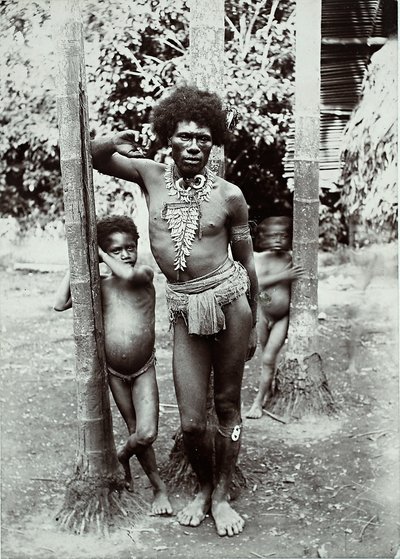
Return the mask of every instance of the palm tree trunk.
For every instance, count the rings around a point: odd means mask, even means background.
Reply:
[[[190,3],[190,23],[189,32],[190,54],[190,70],[192,83],[201,89],[214,92],[221,96],[224,92],[224,47],[225,35],[224,19],[225,15],[224,6],[224,0],[197,0]],[[213,146],[209,161],[210,168],[220,176],[224,176],[224,148],[220,146]]]
[[[79,0],[52,0],[52,17],[58,62],[58,92],[57,96],[61,170],[64,196],[65,220],[71,278],[71,292],[73,303],[73,319],[75,346],[78,422],[78,444],[75,474],[68,485],[64,503],[57,519],[62,527],[81,533],[89,529],[92,524],[107,532],[108,520],[115,512],[121,513],[121,506],[118,495],[123,485],[118,471],[119,467],[114,441],[104,351],[104,335],[101,306],[94,197],[88,130],[88,117],[82,29]]]
[[[291,417],[299,417],[306,413],[327,412],[334,409],[333,399],[328,387],[322,365],[322,361],[317,351],[318,299],[319,181],[320,96],[321,0],[298,0],[296,4],[296,34],[295,127],[293,240],[293,263],[302,265],[306,272],[305,278],[293,282],[290,309],[290,322],[288,338],[288,348],[278,368],[276,376],[275,394],[269,408],[275,412]]]

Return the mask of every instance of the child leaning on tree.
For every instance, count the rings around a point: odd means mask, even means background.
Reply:
[[[105,348],[109,385],[117,406],[128,428],[129,436],[124,445],[118,449],[118,458],[124,469],[126,490],[133,491],[133,483],[129,461],[132,456],[136,456],[153,487],[154,499],[152,505],[152,514],[172,514],[172,509],[165,485],[159,476],[154,450],[152,444],[156,438],[158,430],[159,401],[155,369],[154,345],[155,341],[155,291],[153,283],[153,271],[149,266],[137,264],[137,242],[139,237],[136,226],[130,218],[123,216],[110,216],[98,221],[97,228],[99,260],[107,265],[112,274],[101,277],[101,291],[105,340]],[[70,274],[68,270],[57,291],[54,309],[62,312],[72,307],[70,287]]]
[[[287,336],[289,318],[290,288],[291,282],[301,277],[304,272],[300,266],[292,266],[291,245],[292,224],[290,218],[286,216],[274,216],[264,219],[258,226],[256,232],[256,241],[255,264],[259,287],[259,309],[258,334],[262,351],[262,370],[257,395],[246,417],[256,419],[262,416],[263,410],[273,393],[272,387],[277,358]]]

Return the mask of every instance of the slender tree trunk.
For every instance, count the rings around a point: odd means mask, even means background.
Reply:
[[[294,263],[302,265],[306,272],[306,276],[292,284],[288,348],[278,368],[276,376],[275,394],[269,409],[290,417],[299,417],[306,413],[325,413],[334,409],[333,399],[328,387],[322,365],[322,361],[317,351],[318,303],[318,294],[319,180],[320,95],[321,0],[298,0],[296,4],[296,35],[295,126],[294,181],[293,252]]]
[[[224,81],[224,0],[196,0],[190,4],[190,57],[191,79],[192,83],[201,89],[215,92],[222,97]],[[196,478],[185,454],[182,433],[179,428],[174,437],[174,443],[166,469],[165,474],[171,483],[176,487],[190,489],[196,484]],[[213,439],[217,424],[213,400],[213,374],[211,377],[207,399],[207,423]],[[214,146],[210,155],[209,166],[220,176],[224,176],[224,148]],[[246,483],[244,476],[237,465],[232,481],[230,494],[233,499]]]
[[[190,70],[192,83],[201,89],[214,92],[222,97],[224,93],[224,47],[225,35],[224,19],[225,15],[224,6],[224,0],[195,0],[190,3],[190,25],[189,32],[190,54]],[[209,162],[210,168],[220,176],[224,176],[224,147],[214,146],[211,152]]]
[[[75,475],[68,485],[64,503],[57,519],[62,527],[81,533],[89,529],[92,524],[102,531],[107,532],[109,520],[113,513],[122,511],[119,494],[123,486],[114,442],[104,350],[104,336],[101,306],[94,197],[88,130],[88,116],[82,28],[79,0],[52,0],[52,16],[58,63],[58,93],[57,97],[61,169],[64,197],[66,233],[70,267],[76,366],[78,437],[77,459]]]

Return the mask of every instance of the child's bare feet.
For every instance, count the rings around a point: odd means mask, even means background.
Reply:
[[[119,461],[123,467],[125,475],[124,485],[128,492],[133,492],[134,490],[133,485],[133,481],[130,468],[129,459],[130,458],[126,452],[125,448],[122,445],[117,452],[117,456]]]
[[[151,509],[151,513],[154,515],[171,515],[173,511],[168,495],[165,491],[154,491],[154,498]]]
[[[246,417],[249,418],[253,419],[257,419],[261,418],[263,414],[262,405],[257,402],[254,402],[252,406],[248,412],[246,413]]]
[[[204,519],[210,508],[210,499],[209,495],[205,495],[200,492],[196,496],[193,501],[188,504],[188,505],[177,514],[177,518],[178,522],[182,525],[189,526],[198,526]]]
[[[264,398],[262,402],[262,408],[266,408],[272,398],[273,394],[271,393],[267,393]]]
[[[358,372],[357,368],[354,362],[350,362],[346,371],[346,373],[351,374],[357,374]]]
[[[213,502],[211,511],[215,524],[218,535],[223,536],[227,535],[231,536],[239,534],[243,530],[245,522],[243,518],[231,507],[227,501],[222,501],[217,503]]]

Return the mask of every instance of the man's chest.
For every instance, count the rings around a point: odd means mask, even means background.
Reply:
[[[180,199],[176,196],[167,194],[169,192],[160,192],[157,196],[153,196],[149,201],[149,219],[150,231],[175,231],[177,235],[183,234],[187,231],[199,232],[203,235],[213,235],[226,228],[229,216],[229,214],[226,203],[218,192],[211,192],[208,201],[195,197],[185,200]]]

